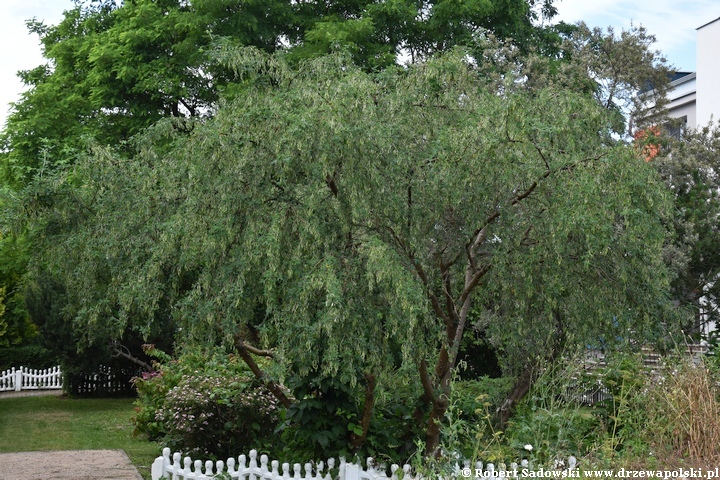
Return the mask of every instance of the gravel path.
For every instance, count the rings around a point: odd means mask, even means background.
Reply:
[[[8,391],[0,392],[0,399],[7,398],[29,397],[40,396],[62,396],[64,392],[62,389],[50,389],[48,390],[23,390],[18,392],[12,391]]]
[[[59,451],[31,452],[0,454],[0,480],[41,480],[45,479],[62,480],[143,480],[137,469],[133,466],[123,450],[76,450],[72,451]]]

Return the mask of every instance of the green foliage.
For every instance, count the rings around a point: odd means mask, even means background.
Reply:
[[[717,419],[720,410],[717,363],[712,356],[689,358],[684,352],[672,351],[662,357],[659,363],[651,368],[645,366],[641,354],[618,353],[606,357],[607,367],[591,374],[584,371],[584,357],[570,357],[546,366],[503,432],[493,425],[491,412],[495,407],[485,392],[493,390],[473,383],[455,382],[453,396],[443,427],[442,456],[435,459],[417,459],[415,463],[421,471],[450,475],[458,456],[498,464],[529,460],[532,468],[557,469],[557,460],[564,461],[571,455],[577,457],[581,469],[695,468],[712,468],[718,457],[716,446],[720,432]],[[599,378],[612,394],[607,402],[586,406],[581,404],[581,395],[597,384]],[[467,394],[483,392],[473,399]],[[474,414],[468,415],[470,408],[475,408]]]
[[[716,446],[720,433],[717,420],[720,409],[717,385],[718,373],[710,357],[689,358],[685,352],[672,351],[651,369],[643,364],[641,355],[619,355],[608,358],[608,367],[602,378],[613,392],[613,398],[597,409],[596,414],[605,426],[604,432],[596,432],[595,447],[586,457],[586,464],[600,468],[635,467],[646,464],[649,468],[662,467],[711,468],[718,460]]]
[[[503,40],[511,39],[525,52],[535,48],[544,51],[555,50],[560,42],[560,35],[554,27],[541,26],[539,20],[552,18],[556,12],[551,1],[519,0],[496,2],[481,0],[458,1],[454,0],[391,0],[380,2],[355,1],[351,2],[330,2],[323,4],[304,2],[297,4],[297,19],[304,37],[298,37],[299,45],[290,48],[290,58],[307,58],[342,50],[349,52],[356,63],[366,69],[376,71],[395,64],[399,55],[411,63],[425,60],[432,55],[448,51],[457,46],[471,46],[476,42],[478,32],[490,31]]]
[[[691,312],[692,318],[686,325],[686,332],[697,337],[708,323],[720,321],[718,309],[720,288],[716,280],[720,271],[720,232],[718,221],[720,210],[720,199],[718,195],[719,181],[716,173],[720,167],[720,128],[712,125],[693,132],[684,132],[680,139],[662,135],[655,139],[661,153],[650,163],[657,168],[674,198],[675,212],[673,223],[676,233],[675,239],[666,248],[666,261],[677,274],[672,285],[674,298]]]
[[[638,354],[619,353],[608,360],[608,366],[602,374],[602,381],[611,393],[611,398],[604,402],[604,416],[606,421],[608,432],[607,442],[603,446],[606,450],[606,455],[611,459],[615,451],[626,449],[634,454],[642,454],[646,444],[640,435],[644,428],[648,418],[647,413],[641,406],[649,401],[647,388],[649,379],[643,367],[643,356]]]
[[[459,455],[465,459],[474,459],[486,462],[496,462],[507,458],[509,451],[504,441],[504,432],[497,427],[495,419],[495,412],[500,408],[512,386],[514,379],[510,377],[498,378],[481,377],[478,381],[455,381],[453,385],[451,402],[444,419],[441,439],[442,451],[450,455]],[[451,463],[457,459],[451,458],[446,458]]]
[[[0,348],[18,345],[34,341],[38,331],[30,320],[25,304],[25,295],[22,286],[22,279],[29,254],[27,236],[6,235],[0,235]]]
[[[59,359],[53,355],[50,351],[40,345],[34,344],[25,344],[25,345],[0,348],[0,372],[10,368],[23,366],[31,368],[43,369],[53,367],[59,364]]]
[[[603,438],[605,433],[605,425],[596,409],[583,406],[578,396],[597,387],[596,378],[584,378],[584,365],[582,353],[546,366],[523,403],[518,408],[505,432],[505,440],[515,454],[532,460],[536,466],[551,465],[556,459],[565,460],[571,455],[578,457],[586,455],[594,450],[599,440]],[[532,450],[525,449],[525,445],[532,445]]]
[[[360,450],[354,453],[361,459],[371,457],[387,465],[407,463],[408,459],[416,453],[417,447],[416,440],[423,435],[423,425],[419,424],[414,417],[417,408],[421,405],[418,399],[419,395],[418,387],[413,384],[403,384],[403,380],[407,383],[407,377],[396,374],[389,377],[383,391],[378,393],[376,402],[367,437]]]
[[[568,36],[562,48],[563,54],[573,59],[562,63],[559,68],[565,71],[557,77],[566,81],[578,83],[587,87],[599,103],[615,113],[616,131],[620,134],[632,134],[651,125],[655,125],[665,119],[666,94],[669,87],[669,79],[674,68],[668,64],[661,52],[651,48],[657,39],[641,26],[633,26],[617,33],[610,27],[605,31],[597,27],[592,29],[581,22]],[[579,71],[574,69],[579,66],[584,68]]]
[[[66,11],[63,20],[57,25],[49,26],[35,20],[28,22],[29,30],[39,36],[47,63],[32,70],[20,72],[21,80],[30,87],[14,106],[2,136],[2,171],[5,182],[19,188],[36,176],[62,165],[74,163],[87,148],[89,139],[104,145],[120,146],[131,137],[165,116],[197,116],[209,114],[217,99],[218,88],[227,82],[227,71],[211,62],[207,54],[214,37],[227,36],[242,44],[274,51],[279,34],[287,31],[289,2],[238,2],[220,1],[139,0],[115,6],[114,2],[95,7],[78,2],[75,7]]]
[[[394,0],[387,2],[350,1],[314,2],[207,0],[136,0],[128,3],[77,1],[58,25],[47,25],[34,19],[27,22],[30,33],[38,34],[47,63],[19,74],[28,89],[14,107],[0,138],[0,164],[3,181],[18,188],[43,172],[75,161],[87,148],[89,139],[117,147],[161,118],[211,115],[217,106],[218,94],[233,78],[225,68],[211,59],[212,44],[219,39],[272,52],[282,47],[290,51],[293,59],[300,60],[340,49],[351,52],[357,63],[373,70],[393,65],[402,50],[418,60],[458,45],[470,44],[474,32],[483,27],[497,33],[500,38],[512,37],[525,46],[543,42],[545,28],[534,25],[540,14],[533,0],[514,0],[498,3],[476,0],[459,4],[455,0],[425,1]],[[542,15],[549,17],[554,14],[551,0],[543,0]]]
[[[322,458],[330,452],[334,455],[362,459],[370,457],[387,464],[406,462],[416,449],[414,439],[423,432],[412,418],[416,407],[417,389],[412,385],[402,384],[408,381],[398,374],[390,374],[379,385],[366,439],[359,448],[352,445],[352,435],[361,436],[363,432],[361,424],[363,408],[363,384],[352,387],[333,379],[310,379],[291,378],[286,382],[296,400],[284,415],[284,421],[278,430],[282,434],[284,452],[300,459]]]
[[[361,435],[363,431],[359,425],[360,407],[357,402],[357,398],[362,398],[362,391],[332,379],[303,381],[298,379],[294,382],[290,381],[288,385],[297,401],[284,413],[284,424],[281,429],[287,450],[302,458],[321,458],[325,452],[337,452],[337,455],[349,457],[352,453],[350,446],[350,433]]]
[[[512,386],[514,379],[508,376],[499,378],[491,378],[486,376],[481,377],[476,380],[471,380],[455,381],[453,388],[453,400],[456,410],[456,414],[467,420],[474,420],[479,421],[484,418],[484,410],[495,411],[501,406]]]
[[[612,138],[613,117],[590,97],[552,85],[540,88],[508,77],[499,85],[479,75],[461,50],[400,72],[392,68],[374,76],[354,66],[347,57],[337,55],[306,62],[295,72],[280,59],[245,50],[237,53],[237,67],[249,58],[247,93],[224,105],[211,120],[200,122],[160,122],[136,140],[136,153],[128,158],[101,148],[46,186],[55,202],[33,218],[39,245],[34,269],[48,268],[67,289],[66,315],[87,343],[132,332],[151,337],[171,328],[180,342],[231,343],[236,336],[276,352],[269,378],[306,377],[315,388],[330,380],[344,392],[353,391],[366,373],[417,372],[425,387],[424,401],[439,405],[431,412],[441,417],[464,328],[473,321],[503,355],[507,370],[533,364],[563,343],[642,337],[658,319],[665,319],[667,278],[661,257],[668,203],[656,173],[628,147]],[[357,411],[338,404],[351,431]],[[339,442],[340,434],[316,442]],[[421,367],[432,363],[435,375]],[[429,429],[438,424],[427,415]]]

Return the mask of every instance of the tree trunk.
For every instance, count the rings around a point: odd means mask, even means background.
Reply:
[[[535,379],[534,369],[528,366],[517,379],[510,393],[497,412],[500,428],[504,428],[514,410],[516,405],[527,395]]]
[[[433,400],[433,404],[428,423],[426,434],[426,439],[425,452],[426,456],[437,456],[440,454],[439,447],[440,443],[441,423],[449,405],[449,397],[443,393]]]
[[[502,405],[497,411],[500,428],[504,428],[516,406],[528,393],[538,376],[538,370],[537,366],[528,366],[517,379],[510,393]],[[561,313],[557,310],[553,310],[553,316],[555,323],[555,334],[552,343],[549,358],[547,359],[550,363],[554,363],[559,357],[565,347],[566,336]]]
[[[353,451],[358,451],[366,439],[369,428],[374,406],[374,395],[376,384],[376,379],[374,375],[367,373],[365,375],[366,384],[365,387],[365,396],[362,416],[360,420],[360,425],[362,429],[362,434],[358,435],[353,432],[351,435],[351,444]]]
[[[428,392],[429,377],[423,380],[423,384],[426,392],[431,394],[432,402],[432,407],[428,421],[426,433],[426,439],[425,454],[428,456],[435,455],[439,455],[440,435],[442,428],[442,422],[450,403],[452,367],[453,366],[448,354],[447,348],[443,347],[440,352],[438,363],[435,368],[435,375],[439,383],[438,391],[433,390]],[[428,372],[424,371],[426,377]]]

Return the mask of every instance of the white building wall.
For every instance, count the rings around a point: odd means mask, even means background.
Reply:
[[[671,118],[686,118],[685,128],[692,129],[696,128],[697,124],[696,113],[696,74],[692,73],[671,83],[671,89],[668,93],[668,116]]]
[[[697,55],[696,59],[697,69],[697,127],[707,126],[712,116],[716,124],[720,116],[720,18],[697,29]]]

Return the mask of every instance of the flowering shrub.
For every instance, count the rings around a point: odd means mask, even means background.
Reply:
[[[165,426],[166,434],[164,440],[170,448],[193,454],[199,454],[204,457],[211,456],[222,458],[234,455],[250,447],[263,449],[272,440],[275,428],[278,423],[280,406],[272,394],[265,387],[252,385],[249,378],[238,377],[234,378],[200,375],[184,376],[179,385],[169,391],[163,407],[156,413],[156,421]]]
[[[156,357],[159,361],[152,362],[157,370],[153,372],[144,372],[141,377],[134,378],[133,383],[139,396],[135,402],[135,414],[132,419],[135,426],[135,433],[142,433],[147,435],[150,440],[158,440],[165,432],[164,424],[156,419],[156,412],[163,405],[168,391],[178,383],[180,376],[173,371],[171,360],[169,356],[149,345],[143,349],[149,354]]]
[[[251,373],[240,359],[221,350],[187,350],[175,360],[151,347],[147,351],[160,360],[154,364],[156,371],[142,375],[134,380],[138,395],[134,418],[136,432],[146,434],[150,439],[160,440],[172,448],[187,454],[199,454],[221,458],[252,448],[267,450],[272,445],[277,446],[274,430],[279,421],[280,406],[272,394],[265,388],[256,384]]]

